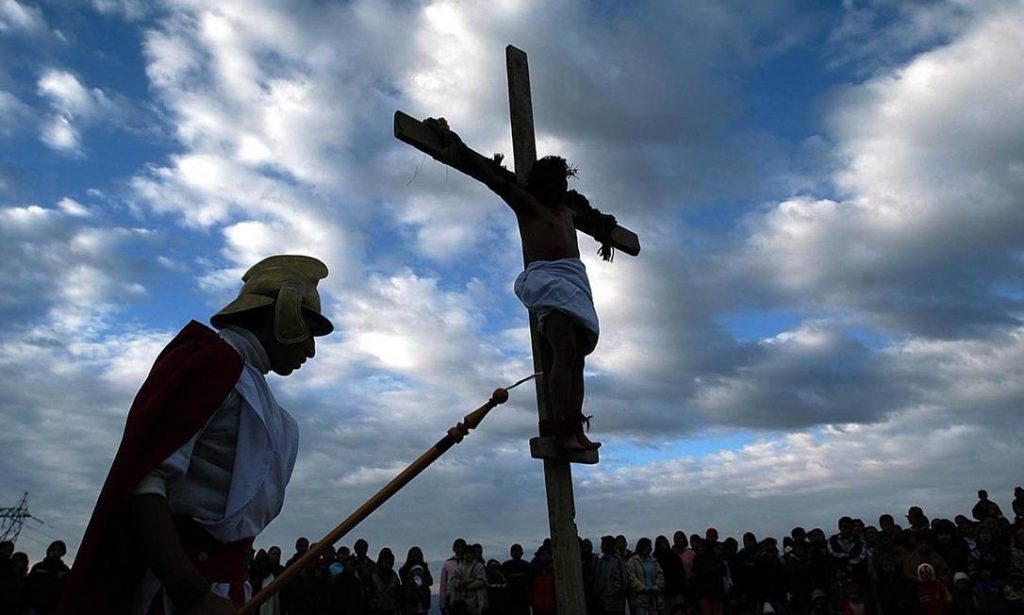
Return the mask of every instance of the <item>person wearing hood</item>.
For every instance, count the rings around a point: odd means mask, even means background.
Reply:
[[[977,611],[972,590],[970,577],[964,572],[956,572],[953,577],[953,585],[951,611],[952,615],[976,615]]]
[[[918,603],[918,610],[921,615],[944,615],[952,601],[952,597],[946,585],[936,577],[934,568],[929,563],[921,563],[918,567],[916,585],[915,589]]]

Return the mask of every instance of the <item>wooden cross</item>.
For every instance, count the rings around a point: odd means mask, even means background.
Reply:
[[[530,440],[532,457],[543,459],[550,531],[552,540],[556,590],[557,612],[561,615],[585,615],[586,608],[575,515],[571,463],[595,464],[599,461],[597,450],[567,453],[557,448],[550,439],[537,437]],[[531,166],[537,160],[527,57],[526,53],[510,45],[505,48],[516,181],[524,185]],[[478,166],[466,162],[466,158],[476,157],[491,164],[500,172],[511,174],[475,151],[465,151],[461,160],[452,155],[436,130],[400,111],[395,112],[394,131],[397,138],[479,181],[484,181],[477,170]],[[615,248],[633,256],[639,255],[640,247],[636,234],[617,225],[611,232],[610,241]],[[530,328],[535,372],[541,372],[547,347],[538,331],[537,317],[530,313]],[[539,418],[545,420],[552,418],[546,394],[546,384],[537,378],[536,388]],[[585,219],[577,218],[576,227],[580,231],[593,237],[599,230],[588,225]]]

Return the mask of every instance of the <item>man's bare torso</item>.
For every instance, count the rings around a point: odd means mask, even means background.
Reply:
[[[509,203],[515,212],[526,255],[527,262],[557,260],[567,258],[580,258],[577,235],[573,220],[573,211],[563,204],[552,207],[542,204],[530,195],[519,192],[521,198],[527,198],[531,201],[525,208],[522,203]]]

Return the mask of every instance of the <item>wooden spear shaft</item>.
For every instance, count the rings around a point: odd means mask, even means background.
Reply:
[[[342,538],[455,444],[459,443],[470,431],[478,426],[491,409],[506,402],[509,397],[508,389],[498,387],[486,403],[465,416],[463,420],[448,430],[445,436],[413,462],[310,549],[293,564],[285,569],[282,574],[265,587],[238,611],[239,615],[255,615],[262,604],[279,591],[300,571],[316,561],[323,552]]]

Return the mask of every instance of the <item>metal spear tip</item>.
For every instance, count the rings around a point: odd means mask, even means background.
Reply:
[[[497,404],[503,404],[509,400],[509,394],[507,389],[501,388],[496,388],[492,394],[491,399]]]

